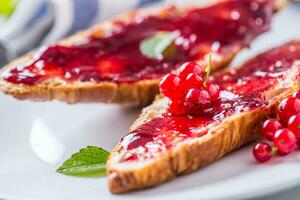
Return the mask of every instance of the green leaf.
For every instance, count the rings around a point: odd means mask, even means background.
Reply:
[[[84,175],[105,175],[106,163],[107,160],[110,153],[107,151],[101,148],[93,146],[89,146],[86,148],[80,149],[80,151],[72,155],[69,159],[64,162],[62,166],[57,169],[57,172],[62,173],[68,175],[79,175],[77,176]]]
[[[207,67],[205,69],[205,74],[206,72],[205,79],[203,84],[206,88],[206,84],[209,78],[212,66],[211,61],[212,63],[211,58],[211,54],[209,54]]]
[[[13,11],[17,3],[17,0],[0,0],[0,15],[2,15],[6,17],[10,15]]]
[[[139,48],[143,55],[151,59],[155,59],[160,60],[164,58],[165,57],[171,57],[175,52],[175,47],[176,46],[172,45],[174,40],[177,36],[177,33],[173,32],[159,32],[152,37],[142,40]]]

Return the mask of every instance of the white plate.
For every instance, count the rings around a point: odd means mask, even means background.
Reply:
[[[118,141],[121,135],[125,134],[127,128],[136,117],[140,111],[124,107],[98,104],[82,105],[67,105],[59,102],[41,103],[34,103],[26,101],[17,101],[10,97],[0,94],[0,126],[1,130],[0,151],[0,199],[61,200],[72,199],[76,200],[121,199],[180,199],[224,199],[256,197],[291,187],[300,182],[300,153],[296,152],[286,158],[276,158],[266,164],[260,165],[255,163],[251,155],[251,146],[245,147],[231,154],[211,165],[194,173],[181,177],[155,188],[123,195],[111,195],[106,187],[107,178],[93,177],[71,177],[54,172],[61,162],[74,152],[88,145],[96,145],[111,150]],[[251,49],[240,54],[235,63],[239,63],[258,52],[286,41],[300,37],[300,5],[291,5],[275,17],[272,30],[256,40]]]

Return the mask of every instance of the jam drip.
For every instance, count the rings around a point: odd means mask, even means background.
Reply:
[[[121,21],[115,22],[115,31],[108,36],[102,37],[91,36],[86,43],[67,47],[58,45],[52,46],[40,51],[35,58],[25,65],[6,71],[1,75],[6,81],[17,84],[35,85],[49,79],[57,77],[67,82],[80,81],[85,82],[89,81],[94,82],[109,81],[118,83],[125,82],[133,82],[138,80],[159,78],[163,75],[168,73],[176,68],[184,62],[203,59],[209,52],[213,52],[213,56],[217,58],[221,61],[225,57],[233,53],[240,48],[249,45],[250,41],[263,32],[268,30],[273,12],[273,0],[228,0],[209,7],[203,8],[192,9],[183,13],[176,12],[176,8],[172,7],[166,12],[166,16],[161,17],[155,16],[139,16],[130,23],[125,23]],[[154,35],[161,31],[176,32],[180,33],[174,41],[174,45],[176,49],[174,56],[157,60],[147,58],[140,52],[139,47],[141,41]]]
[[[264,96],[264,92],[275,87],[278,83],[286,78],[287,71],[292,67],[295,62],[300,60],[300,42],[291,42],[262,54],[245,63],[241,68],[219,73],[212,76],[212,80],[220,86],[221,92],[219,101],[213,105],[211,114],[203,116],[174,116],[167,112],[141,125],[121,139],[121,145],[126,151],[124,161],[145,159],[155,157],[157,153],[162,152],[177,145],[178,143],[191,138],[200,137],[206,134],[208,126],[213,123],[218,124],[228,116],[255,109],[266,109],[269,103]],[[295,77],[300,79],[299,74]]]

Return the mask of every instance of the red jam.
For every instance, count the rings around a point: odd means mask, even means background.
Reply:
[[[116,29],[111,35],[100,38],[95,36],[91,36],[86,43],[67,47],[58,45],[52,46],[40,51],[29,63],[11,70],[6,71],[1,75],[6,81],[17,84],[34,85],[46,80],[57,77],[67,82],[78,81],[90,81],[95,82],[106,81],[110,81],[118,83],[123,82],[133,82],[138,80],[158,78],[168,73],[176,68],[184,62],[202,59],[211,51],[215,58],[217,54],[218,61],[242,47],[248,46],[251,40],[269,29],[271,18],[273,14],[273,0],[229,0],[204,8],[192,9],[186,12],[176,14],[174,7],[169,9],[165,16],[161,17],[153,16],[139,16],[130,23],[126,23],[119,21],[115,23]],[[139,45],[141,41],[154,35],[160,31],[177,31],[179,34],[174,41],[176,49],[176,55],[168,58],[164,58],[160,60],[149,59],[142,54],[139,49]]]
[[[124,136],[121,140],[121,146],[127,150],[124,161],[141,159],[145,159],[153,157],[158,153],[175,146],[180,142],[191,138],[200,137],[206,134],[208,125],[212,123],[219,123],[225,118],[235,114],[255,109],[266,109],[269,103],[264,96],[264,92],[276,86],[277,83],[285,79],[288,70],[292,67],[295,62],[300,60],[300,42],[291,42],[262,54],[245,63],[241,68],[219,73],[212,76],[212,80],[219,85],[221,90],[220,99],[212,108],[213,112],[205,116],[174,116],[167,112],[141,125],[135,130]],[[295,77],[300,80],[300,73]]]

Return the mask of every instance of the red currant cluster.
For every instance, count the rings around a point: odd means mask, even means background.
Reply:
[[[300,91],[297,92],[291,97],[283,100],[280,104],[278,108],[278,114],[279,120],[275,119],[269,119],[264,122],[262,129],[262,135],[265,139],[274,143],[273,147],[269,144],[265,142],[261,142],[256,144],[253,149],[253,154],[255,158],[258,162],[266,162],[277,152],[278,155],[286,155],[293,151],[299,143],[300,139]]]
[[[219,86],[208,81],[208,78],[210,70],[210,62],[205,69],[201,66],[193,62],[189,62],[182,65],[179,69],[179,73],[177,74],[172,73],[164,76],[160,83],[160,92],[170,99],[169,108],[170,112],[174,115],[188,115],[203,114],[213,103],[219,99]]]

